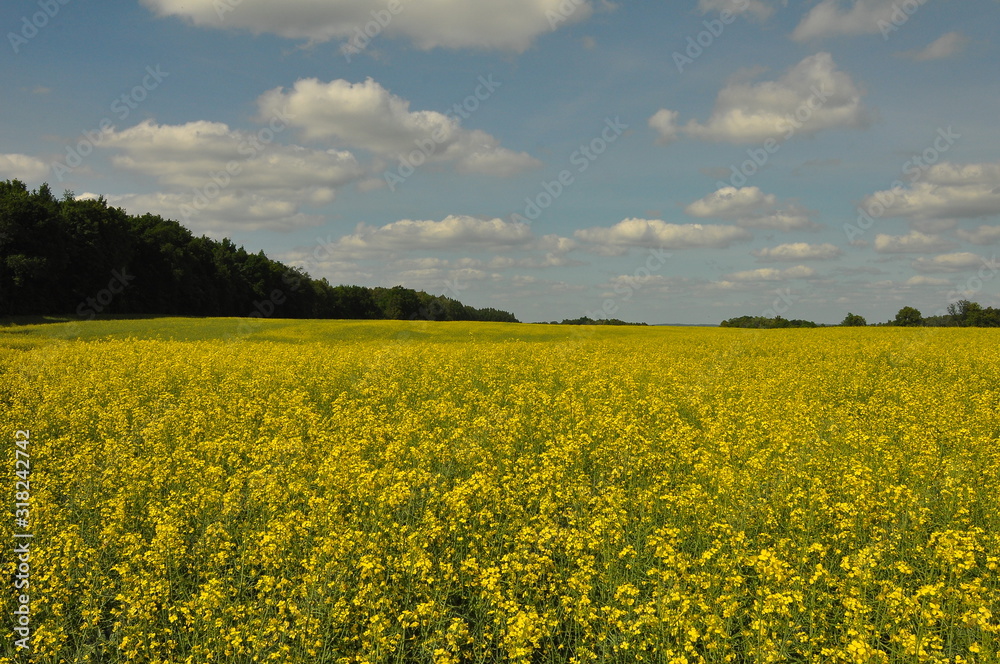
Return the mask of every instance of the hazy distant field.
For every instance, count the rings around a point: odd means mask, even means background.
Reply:
[[[699,328],[596,328],[491,324],[265,320],[248,327],[233,319],[164,319],[0,328],[0,430],[4,431],[8,505],[15,504],[15,431],[30,430],[30,520],[17,528],[11,513],[0,529],[7,552],[16,545],[15,532],[31,532],[30,607],[35,662],[908,662],[997,662],[1000,596],[1000,338],[994,330],[873,328],[759,331]],[[0,662],[12,662],[13,641],[1,640]],[[12,590],[3,596],[8,617],[18,605]],[[5,574],[18,571],[8,554]]]

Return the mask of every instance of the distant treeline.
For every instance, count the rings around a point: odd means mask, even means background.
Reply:
[[[518,322],[512,314],[492,308],[477,309],[450,298],[404,288],[370,288],[358,286],[333,286],[325,279],[314,279],[301,270],[267,258],[263,252],[249,253],[227,238],[220,241],[195,236],[178,222],[150,214],[133,216],[103,200],[75,200],[70,192],[56,200],[47,184],[32,192],[19,180],[0,181],[0,315],[75,315],[91,318],[98,314],[145,314],[249,317],[458,320]]]
[[[592,319],[586,316],[575,319],[564,319],[560,322],[552,321],[548,323],[543,322],[540,324],[565,325],[600,325],[623,326],[635,325],[636,326],[644,326],[648,323],[638,323],[628,322],[618,319],[613,318],[609,319]]]
[[[735,317],[721,322],[720,327],[730,327],[763,329],[786,328],[808,328],[819,327],[815,322],[795,319],[789,320],[779,316],[772,318],[760,316],[747,316]]]
[[[908,306],[901,308],[893,319],[883,323],[874,323],[880,326],[966,327],[1000,327],[1000,310],[989,307],[983,308],[980,304],[967,300],[961,300],[949,305],[946,314],[924,317],[918,309]],[[787,320],[779,316],[772,318],[760,316],[743,316],[722,321],[720,327],[732,327],[761,329],[815,327],[820,326],[812,321],[798,320]],[[849,312],[839,326],[868,326],[866,318]]]
[[[1000,327],[1000,310],[989,307],[984,308],[978,303],[967,300],[961,300],[949,305],[945,314],[925,317],[915,308],[907,306],[900,309],[894,319],[882,324],[896,326],[955,327]]]

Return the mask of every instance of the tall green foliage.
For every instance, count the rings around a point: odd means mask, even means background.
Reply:
[[[475,309],[448,298],[397,286],[390,289],[331,285],[326,279],[314,279],[301,270],[270,259],[262,252],[251,254],[228,239],[219,241],[197,236],[177,222],[151,214],[131,216],[103,200],[77,200],[68,191],[61,200],[54,197],[47,184],[32,192],[19,180],[0,181],[0,315],[74,315],[89,318],[99,314],[152,314],[202,316],[254,316],[292,318],[414,319],[518,322],[512,314],[494,309]]]

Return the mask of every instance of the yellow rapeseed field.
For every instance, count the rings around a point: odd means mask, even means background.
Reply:
[[[66,341],[56,325],[0,330],[0,414],[9,515],[1,522],[6,577],[14,576],[15,430],[31,430],[31,654],[35,663],[400,662],[931,663],[1000,662],[1000,335],[983,329],[838,328],[807,330],[612,328],[409,322],[262,321],[241,337],[235,320],[88,322]],[[6,592],[0,662],[20,661],[10,627],[18,590]]]

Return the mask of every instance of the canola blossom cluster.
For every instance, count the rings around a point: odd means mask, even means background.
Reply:
[[[89,322],[108,333],[67,340],[0,330],[0,432],[31,429],[31,658],[35,663],[117,662],[523,663],[985,663],[1000,659],[1000,347],[992,330],[894,328],[790,330],[651,328],[577,328],[498,324],[263,320],[246,338],[215,334],[222,322]],[[0,663],[21,661],[11,638],[3,638]],[[5,548],[13,541],[13,519],[0,523]],[[3,595],[6,617],[18,606],[12,590]],[[16,563],[4,556],[8,580]]]

